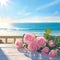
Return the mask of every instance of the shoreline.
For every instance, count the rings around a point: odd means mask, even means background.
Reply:
[[[20,32],[18,33],[12,33],[14,34],[10,33],[5,33],[1,34],[0,32],[0,36],[22,36],[27,33],[32,33],[36,35],[37,36],[43,36],[45,32]],[[50,35],[55,36],[60,36],[60,32],[51,32]]]
[[[17,31],[10,30],[6,31],[8,30],[1,30],[0,32],[0,36],[22,36],[27,33],[33,33],[37,36],[43,36],[45,32],[45,30],[38,30],[40,31],[33,30],[23,31],[15,30]],[[59,36],[60,36],[60,31],[58,30],[51,30],[51,31],[50,35]]]

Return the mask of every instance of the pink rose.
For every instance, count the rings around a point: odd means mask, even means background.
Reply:
[[[49,50],[49,48],[48,47],[44,47],[42,50],[43,55],[44,54],[48,54]]]
[[[50,58],[51,57],[53,57],[57,56],[57,52],[58,54],[57,50],[51,50],[49,53]]]
[[[38,37],[37,36],[36,41],[38,48],[45,46],[47,41],[44,37]]]
[[[49,45],[50,47],[54,47],[55,45],[54,41],[52,39],[50,42],[49,40]]]
[[[29,33],[25,34],[24,38],[24,42],[28,44],[29,43],[30,43],[35,40],[35,35],[32,33]]]
[[[21,48],[23,46],[23,42],[19,40],[18,39],[15,43],[15,45],[17,48]]]
[[[31,42],[33,43],[28,44],[28,50],[30,50],[32,52],[38,51],[36,50],[38,49],[37,46],[35,42]]]

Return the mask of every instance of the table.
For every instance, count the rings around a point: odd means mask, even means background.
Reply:
[[[24,53],[20,52],[15,46],[14,44],[0,44],[0,60],[38,60],[37,58],[33,56],[33,53],[31,57],[33,58],[30,58],[24,55]],[[41,60],[50,60],[48,56],[44,55],[39,56],[43,58],[42,59],[38,59]],[[56,60],[60,60],[60,55],[55,58],[53,59]],[[37,53],[36,54],[37,56]],[[38,52],[38,54],[39,54],[39,53]]]
[[[0,44],[0,60],[31,60],[31,59],[27,57],[22,53],[20,53],[14,45],[15,44]]]

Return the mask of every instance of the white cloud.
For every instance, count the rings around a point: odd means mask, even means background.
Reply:
[[[19,20],[19,22],[24,22],[22,23],[28,22],[32,22],[30,23],[35,22],[35,23],[38,22],[36,23],[43,22],[60,22],[60,17],[54,16],[56,17],[52,17],[48,16],[49,17],[37,17],[27,18]]]
[[[45,17],[41,16],[37,16],[33,17],[26,18],[18,19],[14,19],[7,17],[2,17],[4,18],[0,17],[0,23],[9,23],[7,24],[16,23],[27,23],[25,22],[30,23],[31,21],[31,23],[35,22],[33,23],[45,22],[60,22],[60,16],[49,16]]]
[[[49,3],[38,7],[38,8],[35,9],[37,10],[41,10],[45,8],[47,8],[56,4],[60,3],[60,0],[56,0],[54,1]]]

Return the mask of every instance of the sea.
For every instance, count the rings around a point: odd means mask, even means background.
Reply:
[[[51,35],[60,35],[60,23],[12,23],[12,25],[13,27],[9,29],[3,28],[5,29],[1,28],[3,29],[0,29],[1,34],[0,32],[0,35],[14,35],[18,36],[18,35],[22,36],[26,33],[33,33],[38,36],[43,36],[43,34],[44,34],[46,29],[49,28],[50,28],[51,32]]]

